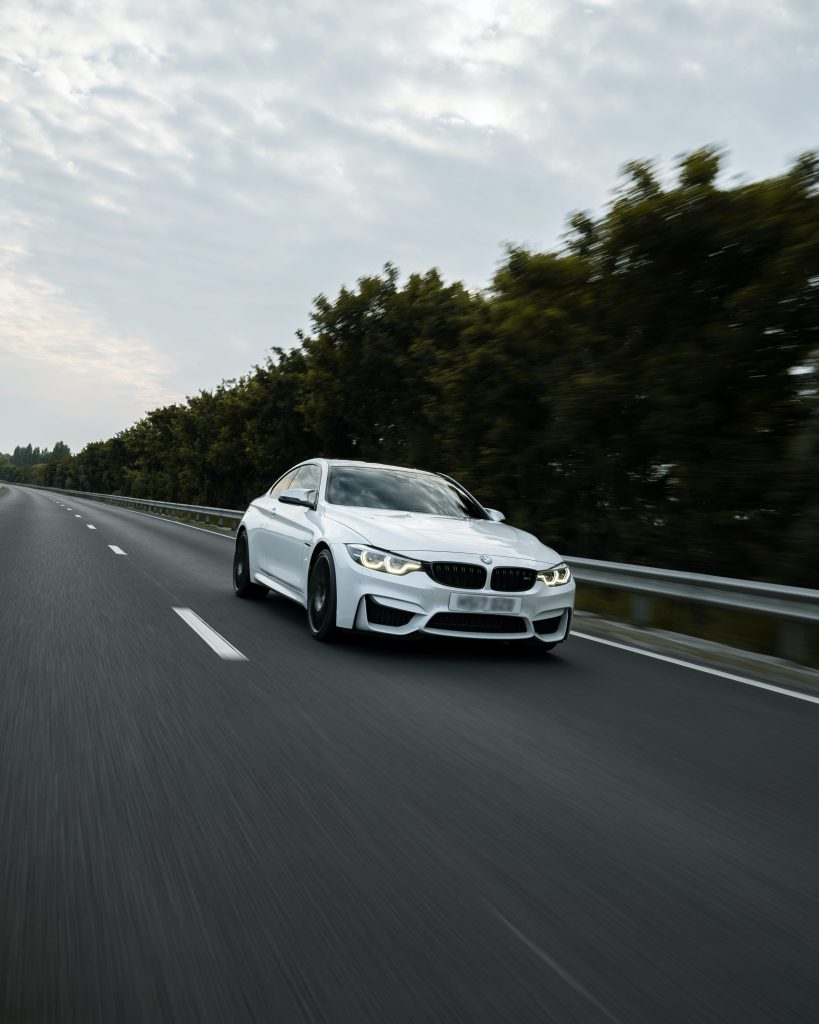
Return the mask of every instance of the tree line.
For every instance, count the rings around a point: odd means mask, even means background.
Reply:
[[[393,265],[313,304],[310,328],[289,351],[279,348],[245,376],[151,412],[119,435],[38,465],[0,465],[0,478],[16,473],[45,484],[224,507],[242,507],[296,461],[317,455],[412,465],[451,473],[489,505],[503,509],[512,524],[531,530],[563,553],[812,586],[819,586],[819,408],[816,361],[819,350],[819,155],[804,154],[784,174],[760,181],[720,184],[720,151],[709,147],[681,157],[674,182],[664,184],[651,162],[628,163],[612,199],[600,215],[574,214],[561,247],[552,253],[509,247],[488,289],[478,292],[444,281],[436,269],[402,278]]]
[[[65,459],[71,455],[70,448],[62,441],[55,442],[54,449],[34,447],[30,443],[25,446],[17,446],[11,455],[0,453],[0,465],[7,465],[20,467],[29,466],[36,466]]]

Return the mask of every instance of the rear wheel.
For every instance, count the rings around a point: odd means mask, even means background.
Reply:
[[[338,632],[336,624],[336,579],[333,559],[329,549],[323,549],[316,558],[311,568],[308,581],[307,606],[308,623],[312,636],[320,641],[329,642],[335,639]]]
[[[266,587],[253,583],[250,578],[249,552],[246,532],[242,532],[237,539],[235,548],[233,568],[233,586],[235,594],[240,598],[253,599],[259,599],[264,598],[268,591]]]

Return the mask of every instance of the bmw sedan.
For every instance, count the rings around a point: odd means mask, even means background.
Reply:
[[[504,523],[502,513],[482,506],[466,489],[444,474],[363,462],[313,459],[289,470],[248,507],[237,531],[233,573],[234,592],[241,598],[261,598],[271,591],[304,605],[310,631],[317,640],[329,641],[344,629],[395,635],[426,634],[516,641],[545,652],[568,637],[576,589],[570,569],[556,553],[532,535]]]

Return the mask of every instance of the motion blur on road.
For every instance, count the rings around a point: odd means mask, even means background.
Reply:
[[[272,598],[250,606],[232,596],[230,538],[99,504],[6,485],[0,505],[0,1021],[488,1021],[648,1024],[813,1022],[819,1000],[818,806],[812,783],[819,771],[819,706],[575,637],[545,659],[518,657],[504,645],[424,641],[402,645],[355,638],[331,649],[311,640],[298,606]]]

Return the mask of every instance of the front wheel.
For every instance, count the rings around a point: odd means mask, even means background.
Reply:
[[[328,549],[323,549],[316,558],[311,568],[308,581],[307,606],[308,625],[313,637],[319,641],[330,642],[336,638],[338,630],[336,624],[336,579],[333,557]]]
[[[233,586],[235,594],[240,598],[253,599],[261,599],[268,593],[267,588],[252,582],[250,578],[249,551],[246,533],[242,532],[237,539],[235,549],[233,568]]]

